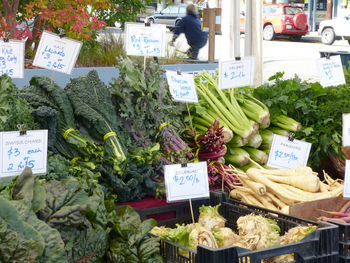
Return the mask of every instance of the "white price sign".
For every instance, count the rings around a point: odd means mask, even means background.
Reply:
[[[14,40],[10,40],[6,42],[0,40],[0,75],[6,74],[12,78],[24,78],[24,59],[25,41]]]
[[[149,26],[145,26],[144,24],[136,23],[126,23],[126,49],[127,55],[140,56],[161,57],[165,57],[166,43],[166,25],[158,25],[152,24]]]
[[[343,122],[342,129],[343,127],[342,134],[342,141],[343,146],[350,146],[350,114],[343,114]]]
[[[198,162],[196,163],[189,163],[183,168],[181,164],[167,165],[164,166],[166,191],[167,201],[170,202],[198,198],[209,198],[210,193],[209,188],[207,166],[207,162]]]
[[[252,86],[254,78],[254,57],[247,57],[240,60],[219,60],[219,89],[226,89],[239,87]]]
[[[68,74],[71,74],[72,69],[75,65],[77,59],[82,45],[82,42],[74,40],[69,38],[63,37],[61,38],[59,35],[44,31],[41,37],[38,48],[34,58],[33,65],[39,67],[56,71]]]
[[[336,55],[338,56],[331,56],[328,58],[321,58],[316,60],[320,77],[320,84],[324,87],[342,85],[340,84],[345,84],[345,79],[342,65],[340,55]]]
[[[183,102],[194,103],[198,103],[198,99],[196,91],[196,89],[194,81],[194,77],[192,74],[178,73],[174,71],[166,71],[166,75],[169,87],[170,92],[174,100],[174,101]]]
[[[308,160],[311,147],[311,143],[309,143],[295,139],[291,141],[287,137],[274,134],[272,143],[268,159],[267,166],[274,168],[283,169],[298,168],[296,167],[306,166]]]
[[[0,173],[0,177],[17,176],[23,171],[26,166],[31,167],[33,174],[42,174],[46,173],[47,167],[47,148],[48,130],[30,130],[32,131],[27,131],[25,135],[20,135],[19,131],[9,132],[0,132],[0,139],[1,154],[0,165],[1,168]]]
[[[350,177],[349,179],[350,173],[350,160],[346,160],[345,167],[344,184],[344,188],[343,197],[346,198],[350,198]]]

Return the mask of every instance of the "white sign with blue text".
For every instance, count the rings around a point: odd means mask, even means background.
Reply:
[[[240,60],[220,60],[218,68],[219,68],[219,89],[227,89],[239,87],[252,86],[254,78],[254,57],[247,57]]]
[[[344,188],[343,197],[346,198],[350,198],[350,160],[346,160],[345,164],[345,168],[344,183]]]
[[[170,92],[172,96],[174,101],[183,102],[194,103],[198,103],[198,99],[195,86],[193,74],[180,73],[173,71],[166,71],[167,82],[168,82]]]
[[[309,143],[299,140],[293,139],[295,140],[290,140],[288,137],[274,134],[272,143],[268,159],[267,166],[274,168],[283,169],[297,168],[298,167],[306,166],[308,160],[311,147],[311,143]]]
[[[164,166],[165,178],[166,191],[167,201],[169,202],[192,199],[199,198],[208,198],[210,194],[209,191],[207,164],[206,162],[197,162],[195,163],[187,163],[185,167],[181,164],[167,165]]]
[[[126,23],[126,49],[127,55],[137,56],[158,57],[164,57],[166,48],[166,25],[158,25],[152,24],[149,26],[145,26],[144,24],[136,23]]]
[[[8,132],[0,132],[0,151],[1,155],[0,164],[1,169],[0,172],[0,177],[18,176],[23,171],[26,166],[31,167],[33,174],[42,174],[46,173],[47,167],[47,148],[48,130],[31,130],[27,131],[25,135],[20,135],[20,131]]]
[[[345,79],[342,65],[340,55],[335,55],[337,56],[331,56],[328,58],[323,58],[317,59],[317,63],[320,79],[320,84],[324,87],[342,85],[340,84],[345,84]]]
[[[82,45],[82,42],[71,39],[70,38],[62,37],[56,34],[50,32],[44,31],[42,34],[37,51],[34,58],[33,65],[43,68],[67,74],[71,74],[72,69],[75,65],[77,59]]]
[[[343,127],[342,136],[342,145],[345,146],[350,146],[350,114],[348,113],[344,113],[343,116],[343,122],[342,129]]]
[[[6,74],[12,78],[24,78],[24,59],[25,41],[14,40],[10,40],[6,42],[0,40],[0,75]]]

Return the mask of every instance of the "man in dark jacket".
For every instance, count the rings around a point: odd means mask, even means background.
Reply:
[[[176,26],[174,30],[174,34],[172,39],[169,45],[174,45],[174,42],[181,33],[184,33],[188,43],[190,47],[187,54],[190,59],[198,59],[198,54],[200,49],[206,45],[208,37],[208,33],[201,31],[201,23],[198,17],[198,11],[197,7],[193,4],[189,4],[186,8],[186,16],[182,18]]]

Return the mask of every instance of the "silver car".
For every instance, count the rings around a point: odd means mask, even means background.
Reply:
[[[181,19],[182,18],[187,15],[186,14],[186,4],[180,4],[176,5],[171,5],[165,8],[159,12],[157,12],[152,15],[147,17],[147,22],[152,23],[161,24],[165,24],[168,28],[173,29]]]

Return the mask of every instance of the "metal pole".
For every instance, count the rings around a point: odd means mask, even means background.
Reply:
[[[240,0],[233,0],[232,12],[233,16],[233,29],[234,45],[234,49],[233,47],[234,53],[234,57],[236,58],[241,57],[240,52]]]
[[[252,54],[254,57],[255,62],[254,79],[254,87],[258,87],[258,86],[262,85],[263,79],[263,35],[262,30],[263,26],[262,21],[263,21],[262,14],[262,5],[263,7],[262,1],[257,0],[255,5],[252,6],[252,41],[253,45],[252,46]]]
[[[313,15],[312,19],[313,17],[312,26],[312,31],[316,31],[316,15],[317,1],[315,0],[313,2]]]
[[[245,9],[245,42],[244,55],[245,57],[250,56],[252,56],[252,0],[246,0]]]
[[[214,62],[215,56],[215,8],[209,8],[209,39],[208,44],[209,42],[208,53],[208,58],[209,62]]]
[[[309,0],[308,3],[308,25],[309,31],[311,31],[312,21],[312,15],[313,1],[315,0]]]

